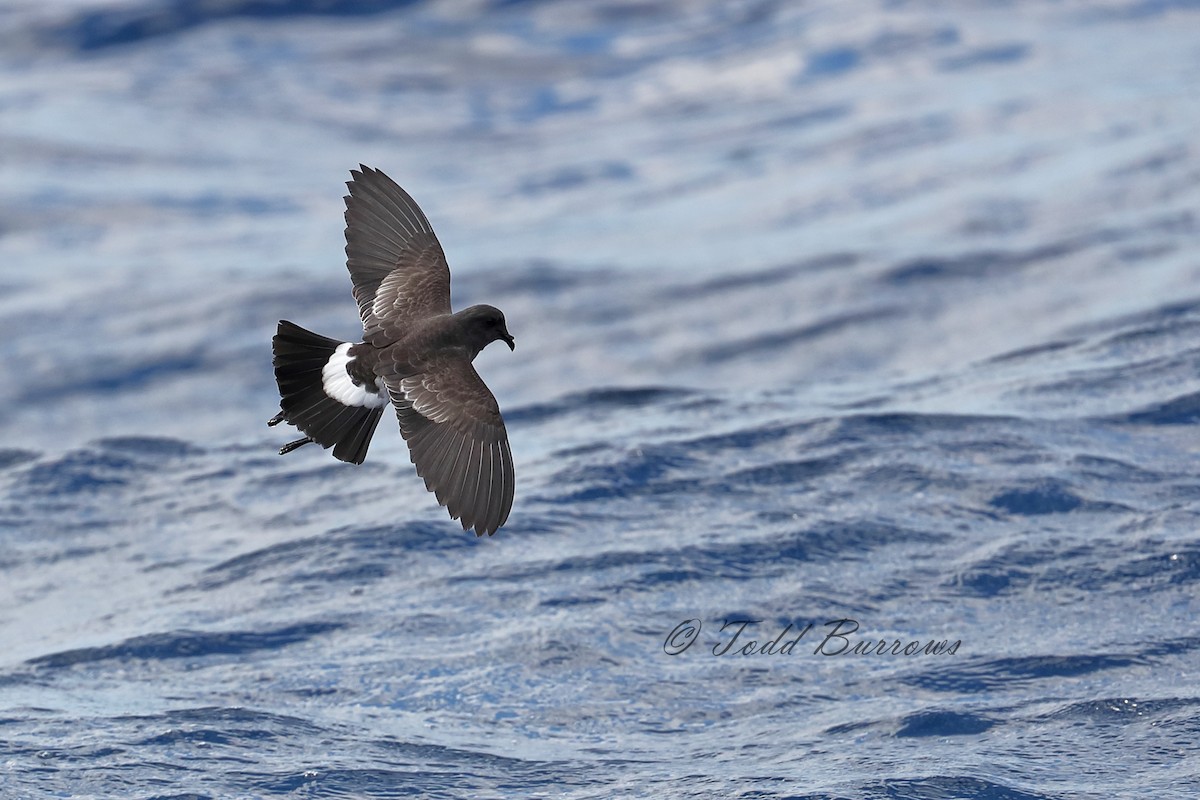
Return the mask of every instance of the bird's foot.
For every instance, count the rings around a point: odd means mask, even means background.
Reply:
[[[313,442],[313,439],[306,437],[289,443],[280,449],[279,454],[284,455],[306,444]]]

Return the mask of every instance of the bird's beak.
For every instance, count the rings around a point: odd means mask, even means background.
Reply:
[[[505,335],[501,337],[506,343],[509,347],[511,351],[515,351],[515,339],[510,335],[506,333]]]

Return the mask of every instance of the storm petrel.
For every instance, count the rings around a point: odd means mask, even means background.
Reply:
[[[363,166],[353,171],[345,204],[347,266],[364,328],[362,343],[339,342],[281,320],[273,340],[274,371],[281,398],[281,411],[267,423],[272,426],[286,420],[306,436],[281,448],[281,456],[311,441],[332,449],[337,460],[362,464],[379,419],[390,399],[416,470],[453,519],[480,535],[494,533],[508,518],[514,495],[514,468],[505,426],[496,399],[471,364],[489,343],[499,340],[516,349],[502,313],[488,304],[451,312],[449,265],[429,222],[414,200],[383,172]]]

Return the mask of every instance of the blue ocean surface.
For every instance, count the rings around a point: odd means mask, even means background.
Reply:
[[[732,2],[693,0],[315,2],[311,0],[12,0],[0,13],[0,798],[876,798],[1026,800],[1195,797],[1200,786],[1200,149],[1200,4],[1183,0]],[[383,169],[420,201],[448,253],[456,308],[483,301],[503,308],[518,348],[489,347],[475,362],[505,411],[518,487],[510,522],[491,538],[463,532],[426,491],[388,414],[364,466],[345,465],[315,446],[276,455],[294,433],[264,425],[278,409],[269,341],[279,318],[349,341],[361,334],[342,252],[344,182],[359,162]]]

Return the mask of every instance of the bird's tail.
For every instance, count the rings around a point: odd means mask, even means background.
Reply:
[[[339,393],[338,388],[325,373],[328,364],[331,376],[341,371],[341,396],[347,397],[345,389],[349,381],[345,373],[346,353],[349,345],[311,332],[282,319],[272,342],[274,371],[281,398],[281,411],[267,423],[272,426],[285,421],[297,427],[307,437],[289,444],[280,450],[281,455],[310,442],[316,442],[325,448],[333,447],[333,455],[343,461],[360,465],[365,458],[372,436],[386,403],[372,395],[369,404],[362,403],[363,392],[359,390],[357,404],[348,404],[330,395],[330,386],[335,394]]]

